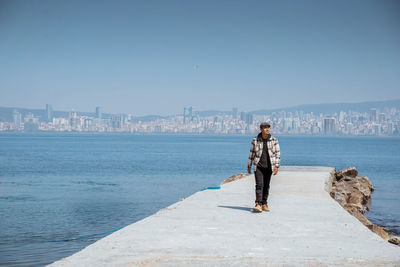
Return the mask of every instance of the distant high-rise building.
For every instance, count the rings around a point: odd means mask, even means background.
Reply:
[[[297,130],[300,126],[300,121],[298,119],[294,119],[292,122],[292,130]]]
[[[246,117],[246,124],[249,124],[247,125],[253,124],[253,114],[247,114]]]
[[[344,121],[345,117],[345,112],[341,111],[339,113],[339,121],[342,122]]]
[[[21,125],[22,118],[21,117],[21,113],[20,113],[15,109],[14,108],[13,115],[13,123],[15,128],[19,128]]]
[[[333,118],[324,118],[324,134],[327,135],[334,135],[335,133],[335,119]]]
[[[246,121],[246,112],[242,111],[241,113],[240,111],[240,120],[245,121]]]
[[[272,112],[271,117],[272,120],[274,121],[278,119],[278,116],[276,112]]]
[[[292,120],[289,118],[283,118],[282,121],[283,130],[286,131],[290,130],[289,129],[292,125]]]
[[[73,128],[77,127],[78,123],[78,120],[76,111],[72,110],[69,112],[69,116],[68,121],[69,121],[69,125]]]
[[[219,120],[218,114],[217,116],[214,116],[213,122],[214,124],[218,122]]]
[[[102,119],[102,109],[99,105],[97,108],[96,106],[96,118],[101,119]]]
[[[379,122],[382,122],[380,123],[385,122],[386,117],[385,114],[386,113],[379,113],[379,117],[377,118],[379,118]]]
[[[52,105],[48,104],[46,104],[46,108],[45,121],[48,122],[52,122],[53,120],[53,110]]]
[[[93,121],[92,118],[85,118],[84,121],[83,128],[88,131],[90,131],[92,126]]]
[[[184,107],[183,118],[183,122],[186,123],[187,121],[187,109],[188,108]]]
[[[192,115],[193,110],[192,107],[189,107],[188,109],[188,113],[189,121],[192,121],[193,113]]]
[[[112,115],[111,120],[112,127],[115,129],[121,129],[124,124],[124,115],[122,114],[118,114],[116,115]]]
[[[191,107],[185,107],[184,109],[183,118],[183,122],[186,123],[190,121],[192,121],[193,115],[192,116],[193,108]]]
[[[235,121],[237,119],[238,113],[238,108],[234,107],[233,109],[232,107],[232,117]]]
[[[370,108],[370,121],[375,122],[377,119],[377,110],[376,108],[372,108],[371,110]]]

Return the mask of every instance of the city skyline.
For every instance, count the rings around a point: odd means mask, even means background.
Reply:
[[[183,106],[189,104],[198,110],[229,109],[233,106],[243,110],[271,109],[304,104],[350,102],[400,98],[400,36],[398,32],[400,25],[400,5],[395,1],[343,1],[324,2],[312,0],[300,1],[256,1],[252,2],[212,1],[189,2],[173,1],[48,1],[5,1],[0,2],[0,106],[22,106],[30,108],[40,107],[44,103],[51,103],[60,110],[83,110],[88,106],[102,106],[112,113],[153,114],[179,114]]]
[[[341,110],[332,114],[308,112],[302,110],[288,111],[283,110],[267,112],[260,114],[242,111],[234,106],[228,114],[202,115],[190,106],[182,108],[184,113],[163,118],[154,118],[148,121],[134,120],[131,114],[103,114],[103,107],[97,106],[94,115],[83,114],[73,110],[69,111],[67,115],[55,116],[52,105],[46,103],[46,108],[42,115],[36,116],[30,111],[23,116],[17,109],[13,109],[12,116],[12,121],[0,122],[0,132],[11,132],[15,131],[24,132],[50,131],[55,132],[125,132],[135,134],[214,134],[237,135],[253,134],[258,132],[258,125],[262,122],[270,122],[276,135],[281,135],[346,136],[356,135],[361,136],[369,135],[382,136],[400,136],[400,107],[369,108],[367,112],[359,112],[350,109],[346,111]]]

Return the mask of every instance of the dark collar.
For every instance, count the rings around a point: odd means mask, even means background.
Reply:
[[[261,131],[257,136],[257,140],[259,141],[263,141],[262,135]],[[269,141],[271,139],[271,135],[270,133],[267,137],[267,141]]]

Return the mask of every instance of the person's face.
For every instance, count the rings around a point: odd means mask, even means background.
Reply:
[[[270,128],[268,127],[264,127],[260,129],[263,134],[269,134],[270,132]]]

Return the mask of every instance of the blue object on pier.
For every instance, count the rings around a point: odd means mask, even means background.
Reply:
[[[222,187],[218,186],[214,186],[216,187],[206,187],[201,190],[202,191],[209,189],[219,189]]]

